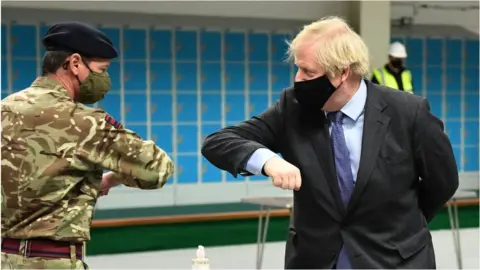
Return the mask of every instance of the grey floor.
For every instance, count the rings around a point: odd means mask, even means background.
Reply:
[[[87,262],[92,269],[124,269],[128,268],[145,269],[186,269],[191,268],[191,259],[195,257],[196,248],[191,249],[187,249],[157,252],[151,252],[103,256],[91,256],[87,258]],[[256,245],[241,245],[237,246],[217,247],[206,248],[207,256],[210,260],[211,264],[210,269],[251,269],[255,268]],[[432,233],[434,242],[438,269],[457,269],[453,246],[452,233],[448,230],[436,231]],[[473,229],[462,229],[461,234],[463,261],[464,269],[479,269],[479,243],[480,229],[477,228]],[[274,242],[266,244],[263,267],[265,269],[283,269],[283,258],[285,242]]]

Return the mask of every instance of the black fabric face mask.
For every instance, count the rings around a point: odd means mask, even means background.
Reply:
[[[324,75],[317,78],[311,80],[295,82],[294,85],[294,90],[295,96],[302,109],[305,109],[309,111],[320,111],[328,100],[330,98],[337,88],[334,87],[326,75]]]
[[[393,67],[395,68],[399,68],[403,67],[403,60],[401,59],[392,59],[390,62]]]

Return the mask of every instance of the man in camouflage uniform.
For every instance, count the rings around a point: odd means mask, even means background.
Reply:
[[[2,227],[2,269],[83,269],[88,267],[83,260],[85,250],[83,245],[90,237],[90,227],[95,203],[101,192],[107,193],[109,188],[121,184],[142,189],[157,189],[162,187],[174,171],[173,163],[166,153],[151,141],[144,141],[132,131],[124,128],[103,110],[88,107],[82,104],[92,104],[101,100],[110,88],[110,79],[106,71],[112,58],[117,57],[117,52],[109,38],[97,29],[77,22],[55,24],[46,34],[43,41],[47,49],[43,62],[44,76],[37,78],[29,88],[9,96],[3,100],[1,105],[2,129],[2,154],[1,171],[2,203],[1,209]],[[102,177],[103,169],[112,171]]]

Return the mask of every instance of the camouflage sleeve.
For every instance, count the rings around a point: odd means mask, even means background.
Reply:
[[[74,117],[75,124],[81,134],[76,146],[76,157],[81,160],[89,162],[100,166],[107,170],[116,172],[115,176],[113,180],[131,187],[137,187],[143,189],[156,189],[162,187],[173,173],[174,169],[174,164],[169,156],[151,140],[145,141],[132,131],[124,128],[110,116],[101,110],[95,110],[95,111],[83,114],[79,114]]]

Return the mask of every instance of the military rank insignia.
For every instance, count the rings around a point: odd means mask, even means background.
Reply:
[[[108,113],[105,117],[105,121],[113,126],[118,129],[121,128],[122,128],[122,124],[116,120],[111,116]]]

